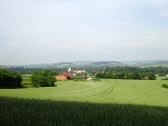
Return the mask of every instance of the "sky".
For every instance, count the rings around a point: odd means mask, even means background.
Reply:
[[[140,60],[146,60],[157,59],[168,60],[168,0],[0,0],[0,65],[23,65],[28,64],[51,63],[66,61],[82,61],[86,60],[93,61],[117,61]]]

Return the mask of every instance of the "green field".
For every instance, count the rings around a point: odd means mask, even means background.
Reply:
[[[80,126],[78,125],[87,126],[112,126],[110,125],[119,126],[168,126],[168,89],[162,87],[163,83],[168,85],[168,81],[164,80],[156,80],[152,81],[142,80],[102,80],[97,82],[91,81],[73,81],[57,82],[57,87],[43,88],[32,88],[10,89],[0,89],[0,124],[3,126],[39,126]]]
[[[32,87],[32,86],[31,77],[30,79],[31,75],[32,74],[23,74],[22,77],[22,85],[25,87]]]
[[[164,107],[160,107],[144,106],[135,105],[107,104],[99,104],[84,102],[86,103],[76,102],[63,102],[44,100],[29,100],[25,99],[5,98],[0,98],[0,122],[1,126],[168,126],[168,108]]]
[[[46,88],[33,88],[11,89],[0,89],[0,96],[15,97],[23,98],[36,99],[48,99],[60,101],[74,101],[85,102],[106,103],[110,103],[131,104],[139,104],[143,105],[162,106],[167,106],[168,108],[168,89],[162,88],[162,84],[168,84],[168,81],[154,80],[156,81],[138,80],[101,80],[100,82],[86,81],[80,82],[70,81],[62,82],[58,82],[56,87]]]

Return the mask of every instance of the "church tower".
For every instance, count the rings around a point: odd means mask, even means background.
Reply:
[[[72,70],[70,66],[68,69],[68,72],[71,72]]]

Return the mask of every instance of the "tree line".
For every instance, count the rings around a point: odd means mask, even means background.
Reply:
[[[24,69],[25,71],[23,72],[23,69],[21,69],[20,68],[21,72],[17,71],[18,69],[16,70],[11,69],[13,70],[0,69],[0,88],[15,88],[22,87],[21,83],[22,81],[21,73],[23,73],[27,71],[28,72],[33,73],[31,77],[32,84],[36,87],[47,87],[54,86],[56,80],[54,76],[66,70],[67,69],[59,69],[59,71],[56,70],[58,69],[51,69],[53,70],[47,69]],[[131,67],[112,67],[100,68],[96,69],[95,67],[92,69],[90,69],[89,74],[94,76],[95,74],[97,78],[120,79],[124,79],[147,80],[155,80],[156,78],[155,74],[156,75],[160,76],[164,76],[168,74],[168,68],[164,67],[151,67],[147,68]],[[81,78],[76,78],[79,79]]]
[[[13,72],[5,69],[0,69],[0,88],[21,88],[22,86],[22,79],[21,74],[17,72]],[[43,71],[37,71],[33,73],[31,77],[31,81],[35,88],[36,87],[50,87],[55,86],[55,80],[56,82],[55,76],[54,78],[55,73],[49,70],[45,70]]]
[[[156,78],[156,76],[154,76],[158,73],[155,71],[155,72],[153,71],[154,67],[153,69],[149,68],[151,69],[147,68],[145,70],[145,68],[129,67],[113,67],[109,68],[105,68],[103,71],[98,72],[96,75],[97,78],[101,78],[114,79],[127,79],[142,80],[155,80]]]

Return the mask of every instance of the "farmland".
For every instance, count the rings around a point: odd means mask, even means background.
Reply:
[[[97,82],[91,81],[72,81],[58,82],[56,87],[34,88],[11,89],[0,89],[0,96],[15,97],[33,99],[47,99],[59,101],[73,101],[84,102],[103,103],[109,103],[130,104],[134,104],[162,106],[168,106],[168,90],[162,87],[163,84],[168,84],[168,81],[160,80],[146,81],[148,80],[102,80]]]
[[[8,126],[15,125],[20,126],[22,125],[27,126],[31,125],[32,126],[40,125],[44,126],[55,125],[64,126],[71,125],[75,126],[80,125],[88,125],[92,126],[101,125],[110,125],[129,126],[133,125],[138,126],[150,126],[148,125],[157,126],[164,126],[168,125],[168,119],[167,121],[168,113],[168,89],[161,86],[164,84],[168,84],[168,81],[164,80],[112,80],[108,80],[92,81],[71,81],[57,82],[56,87],[32,88],[8,89],[0,89],[0,121],[3,126]]]
[[[132,105],[110,104],[100,104],[92,103],[84,102],[86,103],[78,102],[74,102],[42,100],[29,100],[25,99],[7,98],[0,98],[0,122],[2,126],[39,126],[81,126],[79,125],[86,126],[113,126],[111,125],[118,126],[167,126],[168,124],[167,115],[168,117],[168,108],[164,107],[156,107],[148,106]]]

